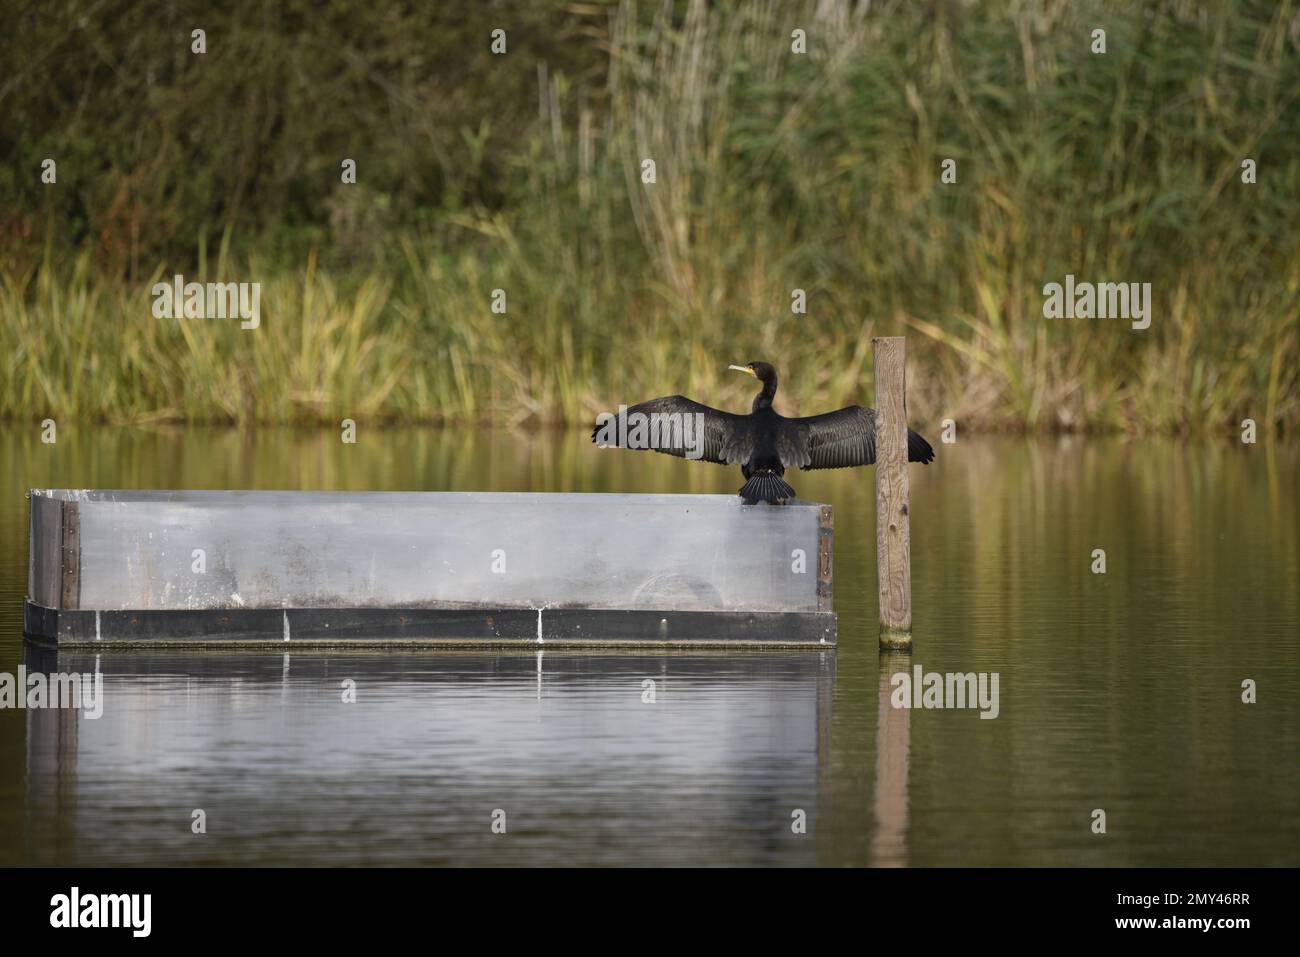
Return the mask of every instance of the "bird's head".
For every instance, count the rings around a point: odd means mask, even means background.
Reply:
[[[730,365],[729,369],[741,372],[755,377],[765,384],[776,380],[776,370],[771,364],[763,361],[755,361],[742,365]]]

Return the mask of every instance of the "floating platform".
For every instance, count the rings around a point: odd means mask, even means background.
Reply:
[[[64,647],[254,645],[325,647],[394,645],[507,646],[645,646],[650,645],[823,646],[837,639],[832,603],[832,515],[830,506],[814,503],[745,506],[735,495],[677,495],[395,492],[157,491],[39,489],[30,491],[29,585],[23,624],[26,635]]]

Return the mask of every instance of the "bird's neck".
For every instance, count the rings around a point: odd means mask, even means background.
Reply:
[[[764,409],[772,407],[774,397],[777,389],[777,382],[773,379],[764,382],[762,391],[754,398],[752,406],[752,412],[757,412]]]

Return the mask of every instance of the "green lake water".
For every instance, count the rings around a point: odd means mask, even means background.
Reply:
[[[27,574],[26,489],[32,487],[735,492],[740,471],[642,453],[595,449],[582,429],[536,433],[365,429],[347,446],[336,431],[61,429],[56,445],[43,445],[36,425],[0,429],[0,670],[101,672],[105,714],[0,709],[0,864],[252,864],[1297,865],[1300,849],[1300,446],[1166,440],[969,438],[937,447],[937,462],[910,468],[914,649],[909,656],[877,652],[873,479],[870,469],[793,475],[800,497],[834,505],[838,648],[777,653],[633,652],[45,653],[24,645],[20,621]],[[999,674],[998,717],[981,720],[978,710],[892,708],[891,675],[922,671]],[[340,681],[355,679],[357,703],[340,704]],[[194,809],[205,811],[206,834],[191,833]],[[1105,549],[1106,574],[1092,573],[1094,549]],[[493,812],[505,811],[506,834],[492,833]],[[1093,833],[1095,810],[1106,812],[1106,834]],[[1242,703],[1245,680],[1256,685],[1257,703]],[[656,701],[643,701],[645,679],[655,680]]]

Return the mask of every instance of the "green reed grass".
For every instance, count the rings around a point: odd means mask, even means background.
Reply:
[[[299,422],[588,421],[596,411],[670,391],[742,408],[750,387],[725,366],[763,357],[777,362],[787,383],[783,410],[801,413],[872,398],[871,336],[909,335],[909,416],[933,430],[943,416],[974,428],[1042,430],[1229,431],[1250,416],[1266,431],[1300,428],[1300,24],[1295,2],[1238,4],[1005,2],[988,4],[781,4],[621,6],[599,42],[611,51],[603,87],[541,69],[534,131],[490,158],[509,186],[507,203],[443,209],[435,219],[378,227],[364,216],[344,216],[303,255],[285,255],[272,223],[250,236],[223,235],[212,258],[200,238],[193,263],[164,263],[130,280],[97,267],[92,249],[65,250],[51,236],[38,263],[0,275],[0,417],[129,421]],[[235,321],[153,319],[148,287],[177,270],[188,279],[262,281],[262,327],[242,332]],[[1152,328],[1136,333],[1123,321],[1043,319],[1041,287],[1069,272],[1080,281],[1152,282]],[[483,166],[484,139],[466,130],[466,163]],[[789,53],[793,26],[808,30],[808,55]],[[1089,32],[1105,25],[1109,53],[1091,54]],[[941,159],[957,159],[958,184],[939,183]],[[1240,160],[1258,160],[1259,183],[1241,184]],[[790,313],[791,289],[808,291],[808,315]],[[655,159],[657,183],[640,183],[642,159]],[[492,289],[507,292],[507,314],[491,312]]]

